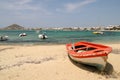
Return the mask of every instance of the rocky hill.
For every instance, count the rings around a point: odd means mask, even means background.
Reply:
[[[2,29],[5,30],[25,30],[25,28],[21,26],[16,24],[11,24],[13,25],[8,26]]]

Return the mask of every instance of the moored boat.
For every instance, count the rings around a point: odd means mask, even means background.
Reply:
[[[19,34],[19,37],[27,36],[27,34],[26,33],[23,33]]]
[[[39,34],[38,37],[38,38],[43,39],[47,39],[48,38],[47,35],[43,34]]]
[[[44,32],[40,34],[39,33],[38,38],[43,39],[47,39],[48,37],[46,34],[46,32]]]
[[[93,34],[103,34],[103,32],[101,31],[97,31],[93,32]]]
[[[111,47],[99,44],[97,44],[89,42],[83,42],[85,41],[81,42],[77,42],[73,44],[72,43],[68,44],[66,44],[66,48],[67,48],[68,55],[71,59],[80,63],[81,63],[97,67],[99,70],[103,71],[105,68],[107,61],[108,55],[112,50],[112,48]]]
[[[0,36],[0,41],[4,41],[8,40],[8,36]]]

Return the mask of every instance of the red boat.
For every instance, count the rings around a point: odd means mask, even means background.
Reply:
[[[66,44],[66,46],[68,53],[69,57],[73,60],[84,64],[91,65],[96,67],[100,70],[104,70],[107,62],[108,55],[112,50],[112,48],[111,47],[99,44],[97,44],[89,42],[83,42],[85,41],[81,42],[77,42],[73,44],[72,43],[68,44]]]

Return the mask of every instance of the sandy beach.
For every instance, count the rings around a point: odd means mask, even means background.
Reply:
[[[0,45],[0,80],[109,80],[120,80],[120,44],[104,44],[110,46],[113,48],[113,51],[109,54],[108,58],[108,62],[104,73],[99,72],[96,68],[88,66],[83,65],[78,63],[73,62],[68,58],[65,45]]]

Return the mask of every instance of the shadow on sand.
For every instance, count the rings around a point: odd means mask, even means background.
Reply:
[[[76,66],[87,71],[99,74],[105,76],[107,78],[117,78],[118,77],[116,72],[115,72],[113,67],[108,61],[107,63],[104,71],[101,71],[96,68],[96,67],[84,64],[80,63],[77,62],[73,60],[68,56],[71,62]]]

